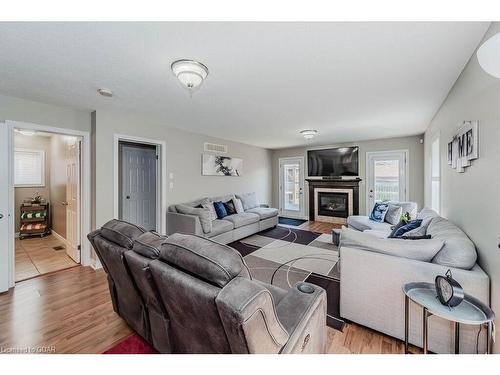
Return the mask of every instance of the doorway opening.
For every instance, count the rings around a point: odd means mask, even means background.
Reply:
[[[71,136],[60,133],[19,128],[15,127],[13,134],[12,158],[13,162],[14,228],[15,238],[14,255],[14,281],[18,282],[52,272],[77,266],[81,263],[81,195],[82,168],[81,149],[83,138],[79,136]]]

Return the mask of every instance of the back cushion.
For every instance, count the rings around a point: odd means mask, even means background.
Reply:
[[[431,235],[432,239],[442,239],[445,243],[440,252],[433,258],[432,262],[445,266],[464,269],[470,269],[475,265],[477,258],[477,252],[473,243],[461,229],[451,222],[441,217],[434,217],[427,228],[427,234]]]
[[[418,206],[416,202],[400,202],[390,201],[389,203],[393,205],[399,206],[402,208],[402,212],[403,214],[407,212],[410,214],[411,219],[416,219],[417,217],[417,212]]]
[[[155,259],[159,257],[161,244],[165,241],[167,237],[159,234],[155,232],[145,232],[136,238],[133,244],[133,251],[144,256],[148,258]]]
[[[104,224],[101,229],[101,236],[112,242],[121,246],[128,249],[132,248],[134,240],[146,231],[145,229],[130,223],[124,221],[113,219]]]
[[[429,208],[424,208],[418,213],[417,218],[420,219],[425,219],[437,217],[439,216],[435,211]]]
[[[236,276],[251,278],[248,269],[241,256],[237,251],[230,247],[202,237],[191,235],[176,233],[167,238],[161,247],[160,254],[160,259],[207,282],[219,287],[223,287]]]
[[[259,205],[255,191],[250,193],[248,193],[236,195],[236,198],[240,199],[243,205],[243,207],[245,211],[259,206]]]

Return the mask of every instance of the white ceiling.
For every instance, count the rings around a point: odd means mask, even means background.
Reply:
[[[489,23],[463,22],[415,23],[0,23],[0,93],[55,104],[85,109],[120,109],[146,115],[170,126],[268,148],[279,148],[309,144],[323,144],[419,134],[424,131],[488,28]],[[191,99],[170,71],[170,62],[181,58],[194,58],[206,64],[210,71],[209,78]],[[306,142],[297,132],[307,128],[317,129],[320,134],[311,142]],[[116,95],[111,100],[95,94],[98,87],[111,88]]]

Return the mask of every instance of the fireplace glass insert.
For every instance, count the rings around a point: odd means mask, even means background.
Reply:
[[[318,199],[316,203],[318,206],[318,215],[345,218],[347,218],[349,210],[348,203],[348,193],[328,192],[318,192]]]

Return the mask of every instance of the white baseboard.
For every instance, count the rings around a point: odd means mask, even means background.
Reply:
[[[66,245],[67,245],[67,240],[52,229],[51,230],[51,234]]]
[[[92,258],[91,264],[90,266],[95,270],[101,269],[102,267],[102,265],[99,259],[97,257],[93,259]]]
[[[14,238],[19,238],[20,234],[19,232],[15,232]]]

